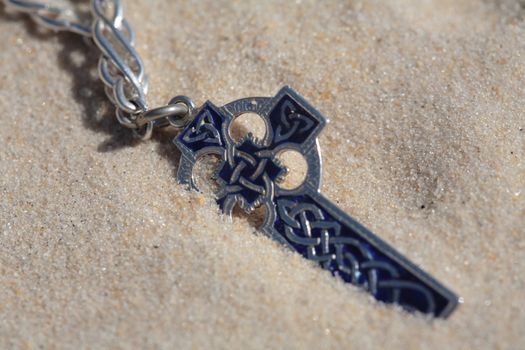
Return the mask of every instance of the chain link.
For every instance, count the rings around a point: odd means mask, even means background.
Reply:
[[[49,29],[56,31],[69,31],[92,39],[102,52],[98,66],[99,76],[105,86],[105,92],[111,102],[115,104],[117,121],[123,126],[131,129],[142,139],[149,139],[154,129],[170,125],[180,128],[186,126],[195,108],[191,99],[183,96],[176,97],[166,106],[152,109],[148,108],[146,97],[148,89],[148,82],[143,61],[134,46],[135,34],[132,28],[123,15],[122,0],[91,0],[92,24],[80,23],[73,10],[59,8],[42,2],[21,0],[3,0],[7,9],[28,14],[38,23]]]
[[[70,31],[87,37],[91,37],[91,31],[90,26],[78,22],[78,18],[76,18],[71,10],[67,9],[63,9],[44,3],[22,0],[4,0],[4,3],[7,9],[28,14],[38,23],[47,28],[57,31]]]

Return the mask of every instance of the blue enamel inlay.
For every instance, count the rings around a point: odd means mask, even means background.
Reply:
[[[412,263],[337,207],[318,192],[320,177],[320,159],[315,139],[326,123],[326,119],[293,90],[284,87],[274,99],[257,98],[240,100],[219,109],[209,102],[204,105],[191,123],[176,139],[176,143],[183,153],[178,177],[184,183],[192,183],[191,170],[199,155],[210,153],[221,154],[223,158],[216,175],[219,184],[218,203],[227,214],[231,214],[236,203],[248,212],[260,205],[265,205],[269,217],[262,230],[308,259],[313,260],[345,281],[364,288],[378,300],[403,306],[406,310],[414,310],[443,317],[448,316],[458,304],[458,297]],[[309,167],[305,185],[290,191],[281,190],[279,184],[286,170],[276,158],[276,152],[287,149],[299,150],[307,159]],[[229,134],[229,126],[236,115],[255,111],[265,120],[268,138],[260,142],[249,136],[236,143]]]

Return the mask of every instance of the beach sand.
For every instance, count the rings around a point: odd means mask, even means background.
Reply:
[[[343,282],[258,233],[247,216],[237,215],[232,222],[220,214],[212,198],[205,193],[190,192],[175,180],[180,153],[171,142],[174,134],[162,133],[147,142],[136,142],[129,131],[121,128],[96,76],[97,50],[73,34],[40,31],[27,17],[0,12],[0,192],[0,349],[68,348],[261,349],[521,349],[525,348],[525,8],[523,1],[499,0],[295,1],[139,0],[124,2],[124,12],[137,33],[136,46],[143,57],[150,80],[150,106],[163,105],[176,95],[189,95],[200,105],[208,99],[219,105],[248,96],[273,96],[284,84],[292,86],[331,120],[319,138],[324,160],[322,193],[464,299],[462,304],[448,320],[433,320],[373,301],[368,294]]]

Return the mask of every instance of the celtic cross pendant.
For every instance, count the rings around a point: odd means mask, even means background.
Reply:
[[[211,154],[218,155],[222,160],[215,177],[219,185],[218,203],[225,214],[230,215],[237,204],[248,213],[258,206],[266,207],[266,216],[261,231],[305,257],[316,262],[345,281],[361,287],[383,302],[397,304],[410,311],[417,311],[439,317],[447,317],[458,305],[458,297],[328,200],[319,192],[321,175],[321,160],[317,136],[328,121],[303,98],[289,87],[284,87],[274,98],[248,98],[235,101],[219,108],[208,101],[197,111],[193,120],[178,136],[175,141],[182,154],[178,175],[179,182],[196,188],[193,172],[194,166],[200,157]],[[300,186],[294,189],[282,188],[280,184],[287,170],[277,159],[278,154],[288,150],[293,150],[303,154],[307,164],[306,178]],[[249,135],[236,143],[231,134],[230,127],[235,118],[246,113],[255,113],[263,119],[267,133],[261,141]]]

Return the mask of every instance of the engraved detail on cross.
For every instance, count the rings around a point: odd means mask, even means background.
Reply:
[[[193,167],[200,157],[210,154],[220,155],[221,161],[216,176],[219,186],[218,203],[225,214],[230,215],[237,204],[248,213],[259,206],[266,206],[266,218],[261,230],[306,258],[318,262],[322,268],[327,269],[345,281],[361,287],[382,302],[397,304],[410,311],[417,311],[439,317],[447,317],[458,305],[458,297],[328,200],[319,192],[321,176],[321,160],[317,137],[328,121],[302,97],[289,87],[283,87],[274,98],[247,98],[219,107],[207,101],[197,113],[192,123],[174,140],[182,154],[178,175],[178,181],[196,188],[193,176]],[[285,150],[295,150],[304,156],[308,169],[305,179],[301,185],[293,189],[286,189],[279,186],[287,170],[276,157]],[[237,142],[232,138],[230,127],[235,118],[247,112],[256,113],[265,122],[266,134],[261,141],[250,135]]]

